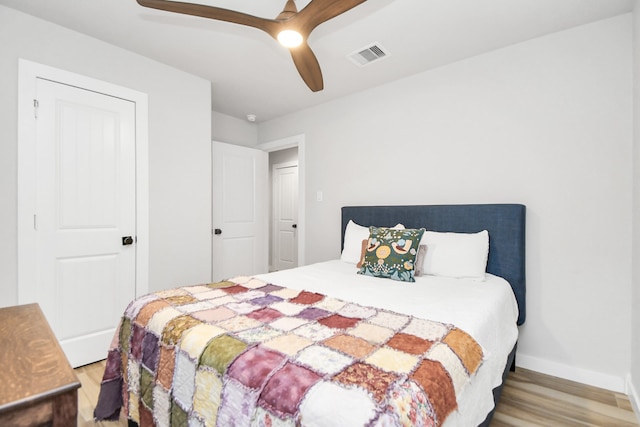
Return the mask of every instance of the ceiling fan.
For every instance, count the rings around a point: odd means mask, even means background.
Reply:
[[[309,88],[314,92],[323,90],[323,82],[322,73],[317,59],[307,42],[309,34],[319,25],[341,14],[366,1],[367,0],[311,0],[308,5],[298,12],[294,0],[287,0],[284,9],[275,19],[267,19],[236,11],[205,5],[165,0],[136,0],[139,4],[146,7],[229,22],[256,28],[264,31],[284,45],[289,49],[296,67],[300,75]]]

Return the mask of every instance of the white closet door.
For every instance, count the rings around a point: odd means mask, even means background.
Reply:
[[[268,154],[260,150],[217,142],[213,142],[212,204],[213,222],[212,254],[212,280],[217,281],[230,278],[237,275],[249,275],[266,273],[268,269],[268,212],[267,208],[268,182]]]
[[[273,241],[274,265],[274,270],[283,270],[297,267],[298,262],[298,164],[280,164],[273,166],[272,181],[273,179],[273,195],[274,231]]]
[[[135,296],[136,282],[136,245],[135,103],[119,98],[43,79],[37,79],[36,160],[36,210],[35,214],[37,281],[21,295],[30,295],[42,308],[71,364],[78,366],[99,360],[105,357],[120,317],[126,306]]]

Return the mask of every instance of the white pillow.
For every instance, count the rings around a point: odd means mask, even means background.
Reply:
[[[360,261],[362,241],[369,238],[369,228],[360,225],[350,220],[347,225],[345,230],[344,247],[341,256],[341,261],[356,264]]]
[[[347,224],[345,231],[344,245],[340,260],[342,261],[354,264],[358,264],[361,258],[362,246],[362,241],[369,238],[370,232],[369,227],[365,227],[358,224],[351,220]],[[405,228],[403,224],[397,224],[393,229],[403,229]]]
[[[485,280],[489,248],[489,235],[487,229],[477,233],[458,233],[425,231],[421,241],[427,247],[422,274],[426,274],[457,278],[472,278],[478,280]]]

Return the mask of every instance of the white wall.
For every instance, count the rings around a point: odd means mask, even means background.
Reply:
[[[625,376],[630,371],[631,277],[631,228],[632,136],[631,15],[622,16],[550,35],[459,62],[258,125],[260,141],[269,141],[291,135],[306,134],[306,193],[324,192],[324,202],[307,197],[307,263],[336,258],[340,252],[340,206],[356,204],[413,204],[513,202],[527,204],[527,324],[521,328],[518,364],[556,375],[614,389],[623,390]]]
[[[634,99],[633,122],[634,126],[633,149],[633,167],[634,171],[633,178],[633,267],[632,316],[631,337],[632,350],[631,357],[631,378],[629,387],[633,396],[632,400],[635,404],[636,415],[640,418],[640,3],[636,1],[633,13],[633,21]]]
[[[210,181],[211,99],[209,82],[124,50],[5,7],[0,5],[0,115],[0,195],[3,207],[0,211],[0,306],[17,304],[17,143],[18,57],[134,89],[149,94],[149,175],[150,291],[177,285],[209,280],[211,259],[210,244],[211,202]]]
[[[232,144],[252,147],[256,145],[258,141],[258,124],[243,120],[215,111],[211,111],[211,124],[212,140],[219,142],[223,142]]]

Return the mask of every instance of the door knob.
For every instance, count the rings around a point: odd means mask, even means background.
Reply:
[[[215,230],[214,228],[214,233],[215,235],[219,235],[222,234],[222,230],[218,228],[216,228]]]
[[[293,224],[292,227],[292,228],[297,229],[297,224]]]
[[[124,245],[124,246],[133,244],[134,240],[133,240],[132,236],[123,236],[122,239],[122,245]]]

